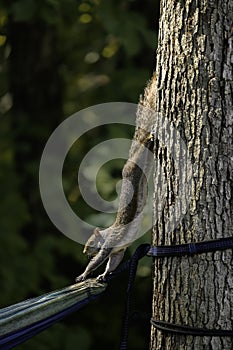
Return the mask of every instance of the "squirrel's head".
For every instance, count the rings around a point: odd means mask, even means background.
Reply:
[[[102,246],[104,242],[104,239],[101,234],[99,228],[95,228],[92,235],[90,237],[86,243],[84,248],[83,253],[87,254],[89,256],[94,256],[98,253]]]

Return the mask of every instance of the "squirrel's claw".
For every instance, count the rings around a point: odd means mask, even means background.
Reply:
[[[102,273],[104,274],[101,274],[95,279],[99,282],[106,282],[106,275],[107,277],[106,273]]]
[[[85,281],[87,278],[88,277],[84,274],[80,274],[82,275],[76,277],[75,280],[76,283]]]

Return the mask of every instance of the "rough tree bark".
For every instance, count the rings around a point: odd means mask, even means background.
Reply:
[[[169,149],[160,139],[154,155],[161,162],[155,174],[155,212],[153,244],[157,245],[195,242],[232,236],[233,230],[232,224],[233,210],[232,196],[233,162],[232,130],[233,118],[233,65],[233,0],[187,0],[183,1],[161,0],[161,12],[156,74],[157,74],[156,90],[150,92],[153,99],[156,93],[156,103],[158,112],[180,133],[192,164],[192,180],[190,184],[190,195],[188,199],[179,192],[179,178],[183,176],[183,150],[172,135],[171,129],[163,129],[164,135],[168,134],[171,145]],[[232,329],[233,319],[233,303],[232,250],[197,255],[159,259],[155,261],[154,268],[153,318],[179,324],[200,327],[222,329]],[[229,350],[233,348],[233,338],[202,337],[166,335],[152,327],[151,340],[151,349],[196,349],[219,349]],[[175,217],[180,218],[185,213],[179,224],[173,225]],[[175,162],[170,150],[179,155]],[[164,194],[163,207],[159,196],[160,192]],[[183,198],[188,204],[187,209],[183,203]],[[151,89],[156,89],[152,83]],[[175,211],[171,211],[176,204]]]

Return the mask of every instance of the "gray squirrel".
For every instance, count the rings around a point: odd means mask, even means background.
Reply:
[[[154,143],[154,138],[152,130],[153,126],[153,116],[155,96],[154,95],[156,78],[154,76],[146,88],[144,96],[139,103],[137,117],[137,126],[129,154],[129,158],[123,168],[122,173],[122,185],[120,194],[119,205],[115,221],[110,227],[102,230],[96,228],[86,243],[83,252],[92,258],[83,273],[75,279],[77,283],[86,280],[89,275],[105,261],[108,260],[104,273],[96,277],[100,281],[104,281],[109,273],[113,272],[122,260],[126,249],[131,243],[137,239],[137,231],[142,217],[147,195],[147,182],[153,162],[152,152]]]

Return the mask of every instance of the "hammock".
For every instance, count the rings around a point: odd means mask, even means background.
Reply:
[[[126,307],[126,316],[124,324],[124,331],[121,349],[126,349],[129,317],[129,306],[131,289],[135,276],[138,262],[148,251],[151,245],[147,244],[143,244],[136,249],[131,259],[123,263],[113,272],[108,276],[105,283],[98,282],[96,279],[89,279],[79,283],[33,298],[24,301],[4,308],[0,310],[0,349],[7,350],[12,348],[27,340],[73,312],[77,311],[104,292],[107,287],[107,283],[117,276],[126,269],[130,269]]]
[[[59,290],[48,293],[38,297],[32,298],[22,302],[0,309],[0,349],[7,350],[20,344],[71,313],[81,308],[87,304],[92,300],[97,298],[106,288],[108,284],[98,282],[94,279],[89,279],[89,280],[72,285]]]
[[[71,313],[81,308],[104,292],[108,283],[101,283],[94,279],[87,280],[50,293],[15,304],[0,310],[0,349],[7,350],[25,341]],[[107,277],[107,282],[125,270],[129,268],[129,276],[127,292],[125,315],[123,328],[123,332],[120,349],[125,350],[127,345],[129,321],[130,297],[138,263],[141,258],[146,255],[159,258],[167,256],[178,256],[200,254],[205,252],[228,249],[233,249],[233,237],[229,237],[210,241],[205,241],[197,243],[191,243],[169,246],[150,246],[150,244],[143,244],[138,247],[130,260],[126,261]],[[232,330],[212,330],[171,324],[167,322],[152,319],[151,323],[159,329],[174,333],[207,336],[233,336]]]

